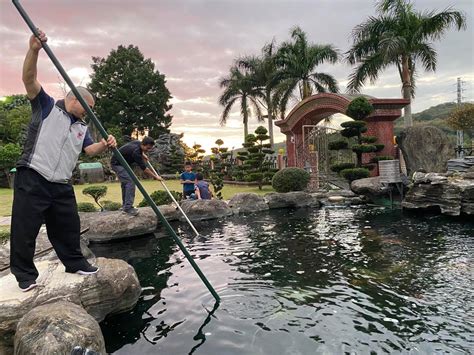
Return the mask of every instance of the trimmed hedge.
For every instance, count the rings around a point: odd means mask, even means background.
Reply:
[[[329,142],[328,147],[329,150],[336,150],[347,149],[348,147],[348,142],[344,140],[336,140],[338,141]]]
[[[377,137],[373,136],[362,136],[361,138],[361,142],[364,143],[370,144],[375,143],[378,139]]]
[[[346,179],[350,182],[354,181],[355,180],[369,177],[370,174],[368,169],[364,168],[355,168],[351,169],[346,169],[342,170],[340,174]]]
[[[275,191],[279,192],[302,191],[306,188],[309,182],[310,178],[310,174],[305,170],[300,168],[290,167],[291,168],[286,168],[279,171],[273,176],[272,182],[272,186]]]
[[[331,171],[338,173],[345,169],[351,169],[355,167],[355,164],[353,163],[338,163],[340,164],[336,164],[330,167]]]
[[[112,201],[106,200],[102,202],[103,209],[107,211],[115,211],[119,210],[122,206],[120,203]]]
[[[352,147],[352,151],[356,152],[357,153],[371,153],[376,151],[377,147],[374,145],[368,145],[364,144],[358,145],[360,144],[354,144]]]
[[[154,201],[157,206],[169,204],[173,202],[171,198],[166,191],[158,190],[149,195],[153,201]],[[170,191],[173,196],[177,201],[181,200],[183,196],[181,192],[171,191]],[[138,207],[144,207],[149,206],[148,202],[144,199],[139,203]]]
[[[87,202],[81,202],[77,203],[77,208],[79,212],[96,212],[97,210],[93,203]]]

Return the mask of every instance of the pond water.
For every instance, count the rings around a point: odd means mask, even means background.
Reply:
[[[97,255],[123,258],[136,268],[143,291],[137,306],[129,312],[107,318],[101,324],[108,352],[115,354],[289,354],[450,353],[457,354],[470,353],[474,347],[474,311],[473,286],[474,223],[467,220],[429,215],[415,216],[379,208],[325,208],[319,209],[279,210],[194,224],[203,236],[194,238],[189,230],[182,230],[182,240],[223,300],[216,310],[213,298],[171,238],[159,235],[108,245],[96,245],[92,248]]]

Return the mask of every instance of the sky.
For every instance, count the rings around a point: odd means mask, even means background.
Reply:
[[[48,34],[50,46],[76,85],[85,85],[90,79],[92,56],[106,57],[116,46],[132,44],[139,47],[146,58],[151,58],[160,72],[166,76],[166,84],[172,95],[172,133],[184,133],[183,140],[189,145],[200,144],[209,152],[216,139],[223,139],[226,147],[240,148],[243,138],[243,126],[238,107],[233,110],[226,125],[222,127],[219,123],[222,107],[217,104],[221,91],[218,80],[226,75],[235,58],[246,55],[258,55],[263,45],[274,39],[278,44],[289,39],[290,29],[298,24],[307,34],[311,43],[332,44],[343,54],[351,45],[350,33],[353,28],[375,14],[375,0],[129,0],[23,0],[21,3],[36,25]],[[474,101],[474,41],[473,22],[474,0],[414,0],[415,8],[419,10],[443,10],[452,5],[465,13],[468,23],[467,30],[459,32],[452,30],[434,45],[438,53],[437,73],[421,73],[417,79],[417,94],[412,106],[415,113],[437,104],[456,100],[456,79],[461,76],[463,83],[463,101]],[[28,47],[29,30],[9,0],[0,0],[0,97],[24,92],[21,77],[22,63]],[[367,83],[361,93],[379,97],[394,98],[400,97],[400,80],[395,67],[389,67],[374,85]],[[38,62],[38,79],[47,92],[59,99],[63,95],[58,72],[43,52]],[[353,69],[346,63],[342,62],[333,65],[321,65],[316,70],[331,74],[338,80],[341,91],[345,91],[348,76]],[[285,137],[275,126],[275,141],[283,141]],[[252,117],[249,127],[250,133],[260,124]]]

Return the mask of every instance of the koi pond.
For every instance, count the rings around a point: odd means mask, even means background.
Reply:
[[[109,317],[101,323],[108,353],[117,354],[249,354],[262,354],[421,353],[469,353],[474,347],[474,222],[464,219],[429,215],[417,216],[381,208],[324,207],[319,209],[279,210],[194,224],[203,236],[193,237],[191,231],[181,230],[184,243],[222,299],[221,305],[214,309],[214,299],[170,237],[164,233],[107,245],[91,245],[97,256],[122,258],[131,264],[138,274],[143,291],[138,304],[129,312]]]

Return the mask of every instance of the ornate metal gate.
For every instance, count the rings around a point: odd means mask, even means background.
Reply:
[[[329,143],[333,136],[340,138],[337,130],[329,127],[316,125],[303,125],[302,129],[303,143],[300,151],[303,156],[301,161],[305,163],[302,167],[310,173],[310,181],[308,189],[312,191],[327,187],[329,183],[336,185],[342,188],[349,188],[346,181],[330,170],[330,166],[341,161],[353,161],[353,155],[351,151],[343,153],[329,150]]]

